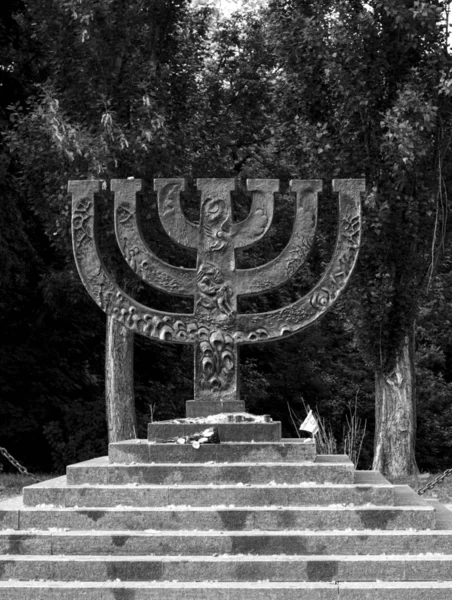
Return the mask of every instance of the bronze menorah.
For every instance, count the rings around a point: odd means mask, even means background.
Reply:
[[[305,329],[329,309],[337,299],[349,280],[358,256],[361,231],[360,195],[365,189],[364,180],[333,180],[333,191],[339,192],[339,224],[336,244],[332,259],[317,285],[306,295],[288,306],[265,313],[241,314],[237,312],[237,296],[254,295],[274,289],[288,280],[304,263],[313,243],[317,222],[317,199],[323,183],[319,180],[294,180],[290,182],[290,191],[295,196],[296,212],[291,239],[280,255],[270,262],[252,269],[235,269],[235,250],[253,245],[265,235],[273,219],[274,195],[279,189],[279,180],[247,179],[247,190],[253,195],[249,216],[241,222],[232,221],[231,192],[235,190],[235,179],[198,179],[196,184],[201,196],[199,225],[187,220],[182,210],[180,196],[185,187],[184,179],[156,179],[153,186],[157,193],[159,217],[167,234],[182,246],[198,250],[196,269],[177,267],[164,262],[147,246],[141,234],[136,207],[136,194],[142,189],[142,181],[132,180],[111,180],[111,189],[115,197],[115,227],[118,244],[126,261],[136,274],[153,287],[171,294],[194,297],[194,310],[192,314],[157,311],[140,304],[118,287],[112,274],[108,272],[98,250],[95,227],[96,209],[96,193],[101,190],[102,182],[98,180],[69,181],[69,190],[73,195],[72,228],[74,256],[81,278],[90,295],[105,312],[135,332],[161,342],[174,342],[194,345],[194,400],[187,401],[187,417],[245,410],[239,398],[239,345],[277,340]]]

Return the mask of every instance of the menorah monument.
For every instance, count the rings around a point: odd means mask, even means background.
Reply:
[[[321,278],[308,294],[285,307],[262,313],[238,313],[237,296],[255,295],[269,291],[287,282],[305,262],[313,243],[317,222],[318,193],[323,189],[321,180],[291,180],[289,189],[295,200],[295,216],[291,238],[281,254],[268,263],[247,270],[235,267],[235,251],[255,244],[267,233],[273,218],[274,194],[279,191],[279,181],[271,179],[247,179],[247,190],[252,196],[250,212],[245,220],[236,223],[232,218],[231,193],[237,188],[235,179],[197,179],[196,186],[200,194],[200,223],[189,222],[181,208],[181,194],[185,189],[185,179],[155,179],[154,185],[161,223],[169,237],[184,247],[197,250],[196,268],[183,268],[166,263],[155,254],[143,239],[137,209],[137,193],[143,189],[141,179],[111,180],[110,188],[114,195],[114,214],[117,242],[128,265],[146,283],[168,294],[193,297],[194,307],[192,314],[158,311],[139,303],[122,290],[107,269],[99,251],[96,229],[96,195],[103,189],[101,180],[70,181],[68,186],[73,198],[72,221],[73,246],[76,264],[85,287],[102,310],[131,330],[159,342],[194,345],[194,397],[187,402],[187,417],[198,417],[227,412],[242,412],[245,408],[239,394],[239,345],[275,341],[303,330],[324,314],[337,300],[350,278],[358,256],[361,231],[360,195],[366,187],[363,179],[341,179],[333,181],[333,191],[339,195],[339,220],[336,245],[330,262]]]
[[[275,341],[306,328],[333,305],[352,274],[360,243],[360,195],[364,188],[363,180],[335,180],[332,185],[340,200],[337,243],[323,275],[311,291],[288,306],[261,314],[240,314],[237,305],[238,296],[265,292],[289,280],[306,259],[314,238],[321,181],[291,181],[290,190],[297,206],[291,239],[279,257],[254,269],[235,269],[235,251],[261,240],[271,224],[277,180],[249,180],[247,186],[252,199],[249,217],[240,223],[231,218],[231,195],[236,183],[230,179],[201,179],[196,182],[200,195],[200,224],[190,223],[183,214],[183,179],[160,179],[155,181],[160,217],[168,234],[180,244],[197,250],[197,268],[188,269],[167,265],[147,247],[140,232],[135,199],[143,184],[133,179],[112,181],[117,239],[126,263],[144,281],[171,294],[193,297],[192,314],[175,314],[146,307],[125,293],[105,267],[96,242],[96,204],[103,201],[100,181],[78,181],[69,183],[73,198],[73,235],[75,256],[82,279],[92,297],[105,312],[131,330],[160,342],[193,344],[195,353],[195,396],[188,403],[188,415],[211,415],[208,431],[199,425],[204,419],[177,419],[148,423],[147,436],[109,443],[108,454],[67,466],[66,475],[25,487],[23,496],[0,501],[0,599],[5,600],[352,600],[448,600],[452,598],[452,520],[450,511],[435,500],[422,498],[406,485],[391,485],[378,471],[358,470],[348,456],[318,454],[314,438],[283,438],[281,422],[250,415],[218,415],[222,411],[243,411],[238,385],[239,347],[243,344]]]

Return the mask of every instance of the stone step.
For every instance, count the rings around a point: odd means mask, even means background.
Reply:
[[[172,505],[205,506],[301,506],[314,505],[327,506],[332,504],[351,505],[357,506],[367,504],[391,506],[394,502],[394,488],[389,484],[329,484],[291,485],[287,484],[271,485],[242,484],[228,485],[137,485],[133,486],[109,485],[102,486],[68,485],[64,476],[24,488],[24,505],[33,506],[46,504],[64,507],[110,507],[119,506],[151,507]]]
[[[136,507],[91,508],[25,507],[21,499],[12,499],[0,503],[0,529],[34,529],[68,528],[82,530],[214,530],[231,531],[254,530],[282,530],[305,529],[313,530],[376,529],[435,529],[435,508],[420,500],[412,505],[403,505],[390,507],[378,506],[346,507],[334,505],[326,507],[313,506],[309,507],[200,507]]]
[[[322,556],[284,555],[251,556],[233,555],[211,556],[48,556],[19,555],[0,556],[0,579],[4,581],[10,579],[22,581],[33,579],[53,581],[184,581],[255,582],[265,580],[277,582],[394,581],[437,581],[452,580],[452,555],[435,554],[431,555],[384,555],[362,556],[328,555]]]
[[[344,555],[407,554],[450,553],[452,548],[452,530],[427,530],[420,532],[409,530],[389,530],[384,532],[375,530],[333,531],[246,531],[237,532],[211,531],[154,531],[150,532],[130,531],[75,530],[67,531],[57,529],[49,531],[26,530],[14,531],[10,530],[0,531],[0,554],[98,555],[185,555],[245,554],[250,555]]]
[[[440,500],[430,498],[426,498],[425,501],[435,509],[436,518],[435,518],[437,529],[442,529],[447,530],[452,529],[452,511],[443,504],[438,501]]]
[[[133,462],[138,463],[204,463],[212,461],[221,463],[244,462],[291,462],[314,461],[316,456],[315,445],[312,441],[305,443],[300,443],[296,441],[284,442],[232,443],[208,444],[201,444],[198,449],[189,444],[147,442],[147,440],[138,439],[114,443],[109,445],[109,459],[111,463],[129,464]]]
[[[107,457],[98,458],[67,467],[67,480],[70,485],[89,484],[114,484],[123,485],[131,483],[161,485],[186,484],[223,484],[248,483],[252,484],[283,483],[297,484],[302,483],[346,483],[350,484],[354,482],[354,464],[346,457],[334,457],[326,456],[316,458],[315,462],[310,461],[293,463],[273,462],[216,463],[184,464],[175,463],[155,464],[132,464],[128,465],[110,464]]]
[[[82,600],[148,600],[309,600],[449,600],[452,596],[452,582],[349,582],[324,583],[302,582],[182,582],[60,582],[36,581],[32,582],[0,581],[0,597],[6,600]]]
[[[148,440],[153,441],[158,439],[167,440],[177,437],[187,436],[202,432],[207,428],[216,427],[218,431],[221,442],[277,442],[281,441],[281,422],[255,423],[250,422],[238,423],[178,423],[161,421],[148,424]]]

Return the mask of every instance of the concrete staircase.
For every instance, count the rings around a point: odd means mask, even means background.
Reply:
[[[200,446],[158,443],[154,440],[192,433],[199,425],[150,424],[148,439],[111,444],[108,457],[91,460],[68,467],[66,476],[25,488],[23,497],[0,503],[0,600],[351,600],[452,600],[452,513],[440,505],[427,503],[406,486],[391,486],[379,473],[355,471],[347,456],[315,456],[314,444],[280,439],[280,424],[272,423],[229,423],[219,425],[221,444]]]

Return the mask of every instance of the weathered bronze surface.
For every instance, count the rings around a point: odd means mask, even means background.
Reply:
[[[284,308],[260,314],[238,314],[236,296],[256,294],[273,289],[287,281],[305,261],[313,242],[317,221],[317,198],[323,183],[318,180],[293,180],[289,187],[295,198],[296,214],[291,239],[279,256],[267,264],[251,269],[235,269],[235,250],[252,245],[265,235],[273,219],[274,193],[280,189],[278,180],[247,180],[247,190],[253,194],[250,214],[244,221],[237,223],[232,221],[231,194],[236,184],[234,179],[197,179],[197,188],[201,193],[199,225],[188,221],[181,208],[180,195],[186,185],[183,179],[156,179],[153,187],[157,193],[159,215],[165,231],[175,241],[185,247],[197,250],[197,269],[175,267],[163,261],[151,251],[143,239],[137,214],[136,195],[141,189],[141,180],[112,180],[111,188],[115,196],[115,228],[119,246],[126,261],[136,274],[153,287],[171,294],[194,297],[194,314],[178,314],[154,310],[139,303],[122,291],[106,268],[99,253],[95,234],[96,194],[101,188],[101,182],[96,180],[68,182],[73,198],[72,232],[75,260],[83,282],[92,297],[104,311],[134,331],[158,341],[194,344],[195,349],[194,398],[191,414],[241,409],[238,378],[239,366],[238,348],[242,344],[275,340],[302,330],[311,324],[331,307],[347,284],[357,259],[361,230],[360,194],[364,191],[364,180],[333,180],[333,190],[339,193],[339,225],[336,246],[332,259],[323,276],[310,293]]]

